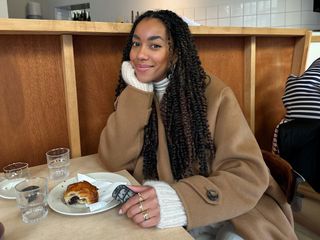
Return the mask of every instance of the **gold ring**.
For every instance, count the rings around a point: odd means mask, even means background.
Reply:
[[[146,221],[150,218],[149,215],[148,210],[146,210],[142,213],[143,215],[144,221]]]
[[[139,202],[140,202],[144,201],[144,198],[143,198],[141,193],[138,193],[139,198]]]
[[[141,201],[139,202],[140,206],[139,205],[140,212],[144,212],[144,209]]]

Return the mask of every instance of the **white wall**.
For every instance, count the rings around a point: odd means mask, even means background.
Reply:
[[[91,7],[91,16],[93,21],[131,21],[131,10],[143,12],[148,9],[169,9],[173,10],[179,14],[183,15],[204,25],[215,26],[266,27],[291,27],[298,28],[303,27],[311,29],[320,29],[320,13],[313,12],[313,0],[187,0],[183,1],[175,0],[149,1],[151,0],[89,0],[85,1],[77,0],[70,0],[66,1],[58,0],[47,0],[49,9],[49,17],[54,19],[53,10],[55,6],[74,4],[81,2],[89,2]]]
[[[8,0],[8,10],[9,18],[26,18],[26,7],[28,2],[31,1],[40,3],[41,7],[42,13],[43,18],[48,18],[48,13],[47,0],[12,0]]]
[[[0,0],[0,18],[8,18],[8,13],[7,0]]]
[[[204,25],[213,26],[267,27],[309,28],[313,30],[317,29],[320,30],[320,13],[313,12],[313,0],[183,0],[164,0],[160,1],[140,0],[41,0],[43,6],[47,6],[47,12],[43,11],[44,18],[54,19],[54,8],[58,6],[63,6],[84,3],[90,3],[91,11],[91,17],[93,21],[131,21],[131,10],[143,12],[148,9],[168,9],[173,10],[179,14],[183,15]],[[27,0],[8,0],[15,2],[27,2]],[[9,6],[9,17],[13,17],[10,13],[11,6]]]
[[[309,48],[308,52],[306,65],[306,69],[318,58],[320,57],[320,42],[311,42]],[[316,32],[312,34],[314,35],[312,36],[320,36],[320,32]]]
[[[192,1],[188,0],[183,1],[173,0],[152,1],[148,0],[91,0],[48,0],[47,2],[49,10],[48,18],[54,18],[54,8],[63,6],[70,5],[85,3],[90,3],[91,13],[91,17],[93,21],[108,21],[113,22],[121,19],[125,21],[131,21],[131,10],[138,11],[142,12],[148,9],[152,9],[156,8],[161,9],[167,8],[168,9],[178,9],[178,7],[191,6],[195,5],[198,2],[205,2],[202,0],[196,0]],[[206,2],[211,2],[207,0]]]

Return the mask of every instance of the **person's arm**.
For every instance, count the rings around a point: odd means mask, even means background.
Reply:
[[[252,209],[257,203],[267,188],[269,180],[269,174],[268,169],[264,162],[257,142],[245,119],[234,95],[229,87],[221,87],[222,90],[215,94],[209,94],[208,116],[210,128],[216,147],[215,158],[211,167],[212,171],[209,177],[205,177],[198,175],[183,179],[178,182],[171,185],[176,191],[184,206],[188,220],[187,228],[189,229],[234,218]]]
[[[122,169],[133,170],[137,160],[140,155],[143,144],[144,128],[147,124],[149,119],[153,97],[153,86],[149,84],[145,84],[140,82],[135,78],[133,69],[131,67],[130,63],[124,62],[122,66],[122,74],[124,79],[128,84],[118,98],[115,105],[116,110],[109,116],[107,123],[101,134],[98,152],[100,158],[105,164],[109,171],[117,171]]]
[[[181,201],[178,196],[175,190],[168,184],[164,182],[160,181],[152,181],[151,180],[144,182],[143,186],[150,186],[154,188],[156,192],[157,197],[160,210],[160,220],[156,227],[161,228],[167,228],[181,226],[187,226],[187,219],[185,211]]]

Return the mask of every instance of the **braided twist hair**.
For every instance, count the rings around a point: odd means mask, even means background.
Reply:
[[[209,129],[207,118],[207,103],[205,95],[206,82],[207,77],[203,69],[194,43],[188,26],[182,19],[173,12],[166,10],[161,10],[157,11],[148,11],[141,15],[134,23],[128,38],[127,44],[123,51],[123,56],[122,61],[126,61],[131,60],[129,56],[132,44],[132,37],[136,27],[144,18],[155,18],[161,20],[166,28],[169,41],[169,48],[171,52],[171,56],[175,56],[176,60],[173,67],[173,60],[171,60],[171,67],[168,73],[169,83],[165,93],[161,101],[160,106],[161,117],[165,128],[172,172],[175,179],[177,180],[197,174],[205,176],[209,176],[209,164],[214,157],[215,147]],[[156,153],[158,146],[157,116],[154,102],[148,124],[145,128],[144,137],[144,144],[142,150],[142,154],[144,158],[143,168],[143,172],[145,179],[157,179],[157,160]],[[120,95],[126,84],[120,73],[118,85],[116,89],[116,97]]]

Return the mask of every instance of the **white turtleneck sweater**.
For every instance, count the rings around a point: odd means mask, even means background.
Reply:
[[[166,89],[169,83],[169,79],[168,78],[164,78],[164,79],[158,82],[154,82],[153,84],[154,90],[156,94],[158,99],[159,99],[160,102],[163,96],[166,91]]]
[[[156,191],[160,208],[160,221],[157,227],[160,228],[166,228],[170,227],[183,226],[187,225],[187,219],[185,211],[183,205],[174,189],[168,184],[164,182],[160,181],[145,181],[143,185],[152,186]],[[141,90],[149,92],[155,91],[158,99],[161,100],[164,94],[169,83],[168,77],[158,82],[148,83],[143,83],[138,80],[135,75],[134,70],[129,62],[123,62],[121,70],[124,81],[128,84]]]

